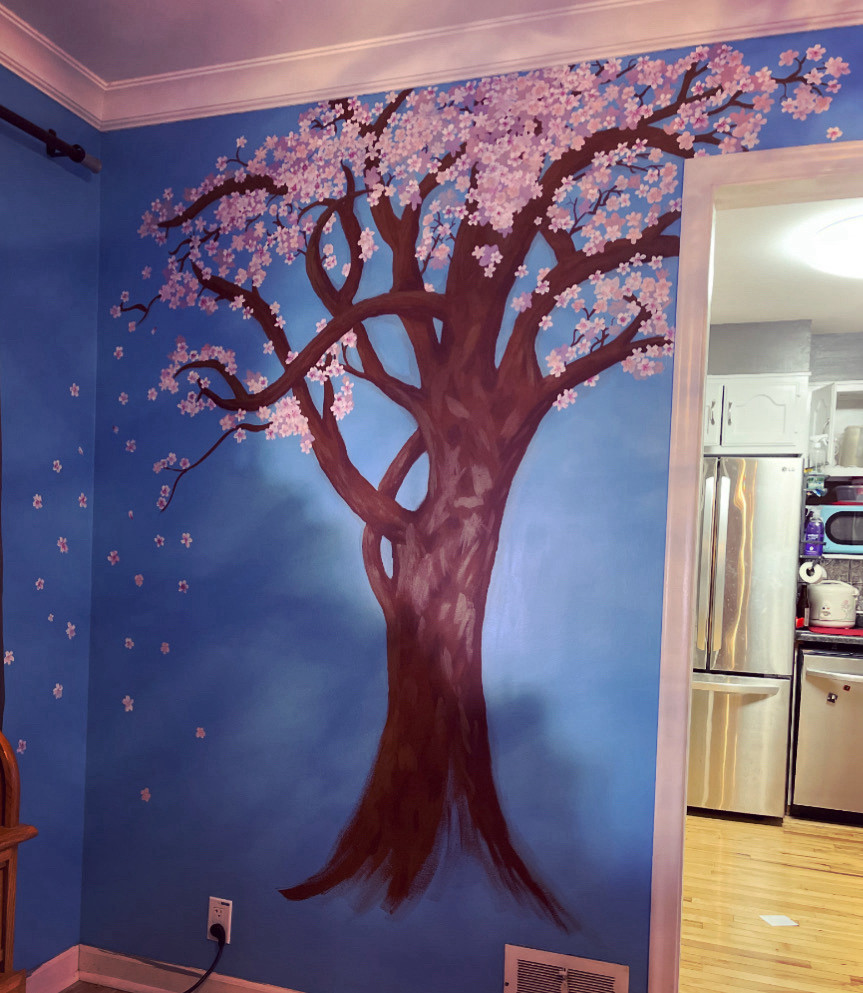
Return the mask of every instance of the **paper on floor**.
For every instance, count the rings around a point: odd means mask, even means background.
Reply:
[[[767,915],[760,915],[760,918],[772,926],[799,926],[797,922],[784,915],[769,914]]]

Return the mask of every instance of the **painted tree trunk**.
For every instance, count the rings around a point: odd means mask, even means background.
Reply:
[[[327,865],[304,883],[281,891],[288,899],[302,900],[346,883],[366,885],[370,898],[385,890],[383,905],[391,912],[426,888],[449,846],[478,858],[495,884],[564,927],[572,924],[563,908],[528,867],[512,841],[495,785],[482,680],[482,632],[487,596],[511,474],[464,455],[453,464],[454,447],[447,446],[447,456],[432,470],[428,495],[402,543],[393,548],[392,577],[383,577],[366,549],[366,566],[386,617],[389,696],[387,716],[374,764],[355,812],[339,838]]]

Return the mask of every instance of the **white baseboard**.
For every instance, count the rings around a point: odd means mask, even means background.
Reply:
[[[127,956],[80,944],[77,979],[131,993],[181,993],[194,984],[205,971],[131,956]],[[213,973],[201,988],[202,993],[298,993],[287,988],[235,978]],[[60,993],[63,987],[48,991],[32,991],[28,983],[27,993]],[[217,948],[214,942],[213,951]]]
[[[116,953],[84,945],[76,945],[40,966],[27,976],[26,993],[60,993],[76,982],[81,981],[109,987],[129,993],[181,993],[194,984],[205,971]],[[287,988],[235,978],[213,973],[201,988],[202,993],[298,993]]]
[[[79,946],[75,945],[56,956],[29,973],[26,979],[26,993],[58,993],[78,981]]]

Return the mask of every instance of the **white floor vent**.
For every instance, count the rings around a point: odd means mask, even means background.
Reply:
[[[504,985],[505,993],[628,993],[629,981],[629,970],[626,966],[537,950],[505,944]]]

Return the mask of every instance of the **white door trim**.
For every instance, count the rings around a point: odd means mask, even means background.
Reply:
[[[685,166],[674,365],[660,674],[649,960],[649,993],[676,993],[678,986],[687,756],[690,694],[690,649],[694,618],[693,587],[698,501],[704,379],[706,366],[713,223],[716,209],[863,196],[863,141],[690,159]]]

